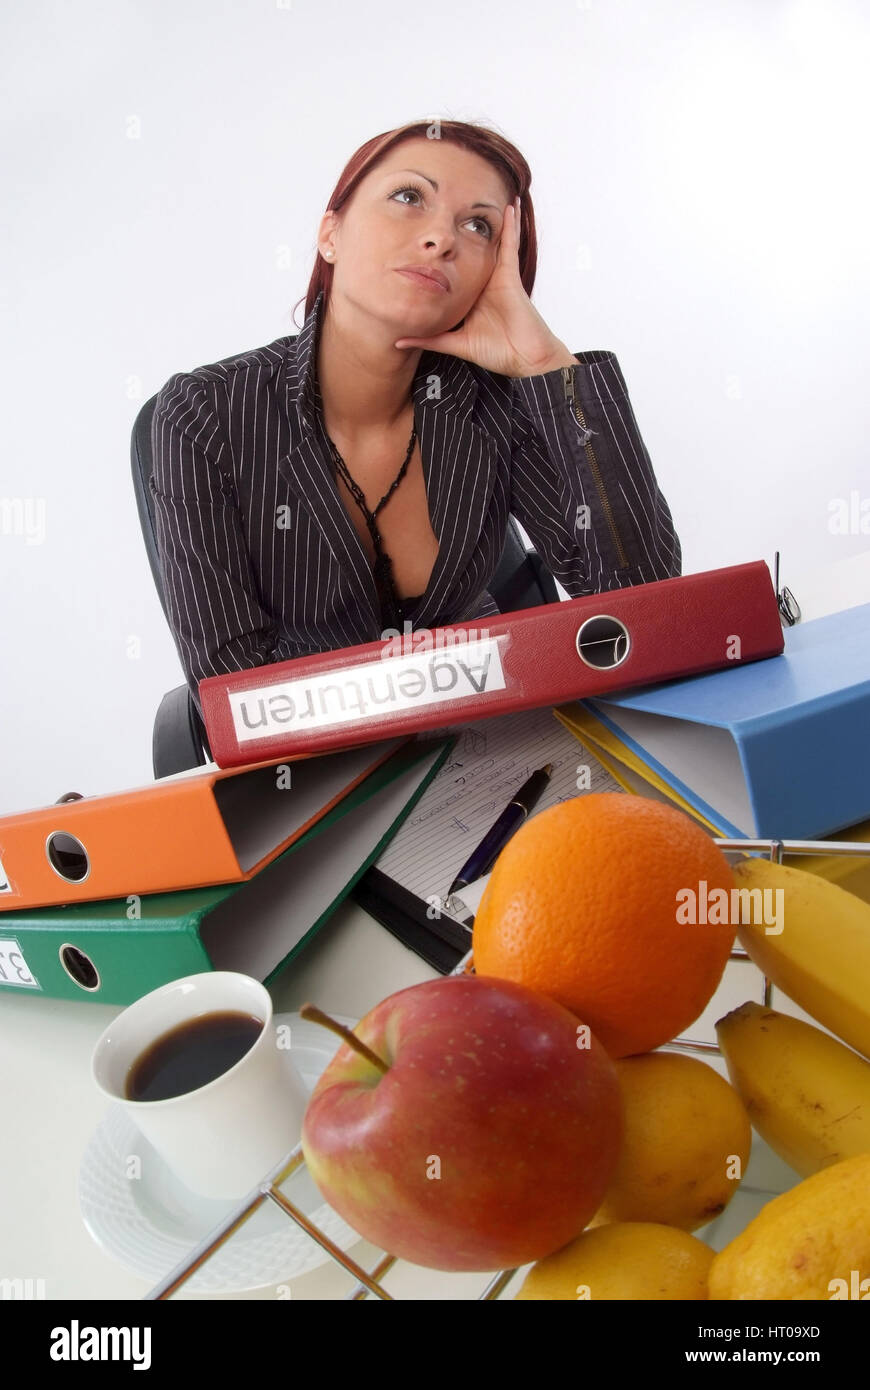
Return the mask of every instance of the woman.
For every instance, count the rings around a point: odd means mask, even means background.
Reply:
[[[499,612],[486,588],[502,554],[509,512],[520,521],[548,567],[572,597],[681,574],[681,547],[638,430],[617,358],[609,350],[572,354],[531,305],[537,251],[528,164],[500,135],[474,124],[411,124],[367,141],[349,162],[321,220],[304,324],[298,334],[170,378],[157,396],[153,420],[153,492],[165,593],[182,666],[197,702],[201,678],[390,636],[408,619],[418,628],[465,621]]]

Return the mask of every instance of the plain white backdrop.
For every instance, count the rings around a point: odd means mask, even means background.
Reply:
[[[534,304],[569,348],[616,351],[654,468],[673,512],[687,572],[782,554],[783,578],[798,594],[803,573],[870,549],[866,141],[870,8],[852,0],[495,0],[422,7],[393,0],[223,0],[80,0],[79,4],[6,2],[2,12],[2,448],[0,452],[0,579],[2,583],[0,814],[45,806],[72,789],[89,796],[151,782],[151,730],[161,696],[184,678],[147,564],[130,476],[130,432],[138,408],[173,374],[298,331],[320,216],[345,161],[365,139],[411,120],[464,119],[492,125],[521,148],[530,164],[540,245]],[[852,510],[837,530],[837,500]]]

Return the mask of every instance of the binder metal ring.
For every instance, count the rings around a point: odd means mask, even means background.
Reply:
[[[90,957],[78,947],[65,941],[59,948],[58,954],[62,968],[72,981],[79,987],[90,992],[94,992],[100,988],[101,982],[99,972]]]
[[[576,649],[581,660],[590,668],[602,670],[613,669],[624,662],[630,650],[630,638],[628,630],[621,621],[607,614],[596,614],[583,621],[576,634]]]
[[[50,867],[66,883],[84,883],[90,875],[90,863],[88,854],[82,842],[65,831],[54,831],[46,838],[45,851]]]

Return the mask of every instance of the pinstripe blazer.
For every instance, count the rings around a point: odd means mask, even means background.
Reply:
[[[319,412],[315,346],[324,305],[322,291],[299,333],[169,378],[157,395],[153,417],[151,490],[167,608],[184,673],[199,707],[198,682],[207,677],[380,638],[384,629],[370,561],[338,491]],[[519,520],[550,570],[572,597],[679,575],[681,546],[640,434],[616,356],[605,350],[576,353],[578,366],[514,380],[454,357],[423,350],[413,384],[414,411],[431,522],[440,547],[429,582],[414,616],[414,628],[467,621],[499,612],[486,587],[502,554],[509,512]]]

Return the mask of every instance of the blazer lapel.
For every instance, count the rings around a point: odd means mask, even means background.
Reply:
[[[429,582],[415,615],[415,627],[426,627],[450,606],[451,594],[478,541],[493,489],[498,459],[497,441],[479,426],[472,417],[470,403],[466,409],[445,393],[440,402],[424,402],[419,413],[422,463],[432,526],[439,543],[439,549]],[[438,362],[459,364],[473,381],[464,362],[441,355]],[[463,373],[451,372],[454,380]]]
[[[278,462],[279,469],[299,500],[310,512],[349,582],[355,597],[354,609],[360,613],[359,641],[371,640],[370,631],[373,621],[380,632],[380,607],[369,557],[338,493],[332,472],[321,451],[320,442],[314,432],[304,432],[289,453]]]
[[[352,615],[358,642],[373,640],[380,632],[380,608],[373,574],[367,554],[337,490],[327,447],[317,428],[316,395],[316,347],[323,306],[323,294],[321,290],[300,332],[287,343],[279,391],[290,436],[290,448],[277,462],[278,470],[300,503],[308,510],[344,574],[355,599]]]

